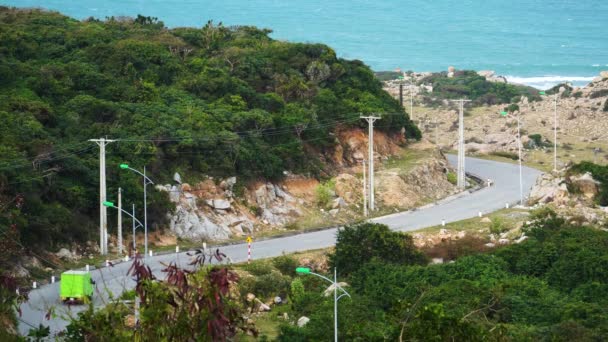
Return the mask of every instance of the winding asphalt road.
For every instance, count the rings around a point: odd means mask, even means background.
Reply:
[[[411,231],[440,224],[442,219],[449,223],[477,216],[479,211],[488,213],[505,207],[505,203],[514,204],[519,201],[519,169],[517,165],[473,158],[466,158],[466,171],[486,179],[494,180],[494,185],[471,193],[466,192],[460,195],[443,200],[434,205],[411,211],[376,218],[371,221],[388,225],[391,229],[399,231]],[[26,335],[30,328],[43,324],[50,327],[52,335],[65,328],[69,317],[77,315],[85,306],[65,306],[59,302],[59,283],[43,286],[29,293],[29,301],[21,305],[22,314],[19,326],[20,333]],[[252,256],[257,259],[277,256],[286,253],[330,247],[335,244],[336,228],[253,242]],[[90,271],[97,284],[97,292],[94,296],[95,307],[103,306],[112,295],[117,296],[125,290],[133,288],[136,283],[126,274],[132,262],[124,262],[117,265]],[[161,262],[168,263],[176,260],[183,265],[189,261],[189,257],[183,252],[150,257],[147,262],[157,276],[162,277]],[[220,248],[233,262],[244,262],[247,257],[247,244],[237,244]],[[535,169],[523,167],[523,183],[525,195],[529,193],[530,189],[541,172]],[[45,316],[50,309],[53,313],[51,319],[47,320]],[[449,154],[448,158],[452,164],[457,158]]]

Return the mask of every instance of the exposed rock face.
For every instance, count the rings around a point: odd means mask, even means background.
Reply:
[[[548,173],[546,173],[539,177],[531,191],[528,203],[530,205],[539,203],[543,204],[553,202],[559,205],[565,204],[568,200],[569,193],[564,178],[560,177],[556,177]]]
[[[368,156],[368,141],[367,132],[361,129],[351,129],[337,132],[338,141],[340,142],[336,147],[332,156],[333,163],[339,166],[359,166],[363,160],[367,160]],[[374,159],[378,160],[386,156],[394,155],[400,152],[402,148],[398,145],[406,142],[405,137],[397,135],[389,136],[385,132],[374,131]]]
[[[398,169],[391,169],[378,172],[375,179],[376,195],[381,205],[391,207],[396,207],[405,209],[414,207],[418,202],[428,200],[437,200],[452,194],[457,191],[453,184],[447,181],[446,172],[448,163],[444,160],[430,158],[424,160],[410,170],[405,172]]]
[[[336,177],[335,182],[336,180],[335,191],[337,196],[341,197],[345,202],[350,203],[355,203],[359,202],[362,198],[362,180],[360,180],[354,176],[349,174],[341,174]]]
[[[180,186],[161,185],[156,188],[162,191],[170,191],[170,198],[176,205],[176,212],[170,218],[170,229],[179,237],[196,241],[207,240],[225,240],[233,236],[243,236],[253,233],[257,226],[280,226],[286,224],[303,213],[296,198],[285,191],[281,185],[270,183],[258,183],[245,190],[244,198],[249,204],[258,208],[258,212],[254,213],[246,206],[234,203],[233,194],[233,188],[236,183],[236,177],[231,177],[216,183],[211,179],[205,180],[194,186],[185,183]]]

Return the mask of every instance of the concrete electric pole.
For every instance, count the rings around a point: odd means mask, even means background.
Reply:
[[[523,185],[522,164],[522,143],[521,138],[520,117],[520,113],[518,112],[517,120],[518,138],[518,149],[519,171],[520,201],[520,205],[523,207],[524,206]]]
[[[362,161],[363,177],[363,195],[364,205],[363,203],[364,209],[364,216],[367,217],[368,215],[367,195],[367,191],[366,174],[365,167],[366,169],[366,164],[365,160]]]
[[[374,166],[373,143],[373,125],[375,121],[381,119],[380,117],[372,116],[360,116],[368,122],[368,156],[369,170],[368,174],[369,184],[369,207],[370,211],[375,211],[374,192]]]
[[[466,186],[465,165],[465,152],[464,129],[464,102],[470,102],[470,100],[459,99],[461,100],[453,100],[451,101],[459,102],[460,106],[459,117],[459,128],[458,151],[457,179],[457,187],[463,190]]]
[[[107,209],[103,204],[106,200],[106,172],[105,149],[106,145],[116,140],[110,140],[103,138],[99,139],[90,139],[89,141],[95,142],[100,148],[100,158],[99,156],[100,164],[100,216],[100,253],[103,255],[107,254]]]

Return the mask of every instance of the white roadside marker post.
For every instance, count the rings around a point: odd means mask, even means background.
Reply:
[[[248,258],[247,260],[248,264],[250,263],[251,259],[251,244],[252,240],[251,236],[248,236],[246,240],[248,245]]]

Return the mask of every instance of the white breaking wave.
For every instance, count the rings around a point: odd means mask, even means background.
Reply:
[[[594,77],[574,76],[550,76],[528,77],[509,76],[505,76],[509,83],[521,84],[533,87],[542,90],[550,89],[552,87],[558,84],[567,82],[572,84],[572,85],[581,87],[586,85],[592,81]]]

